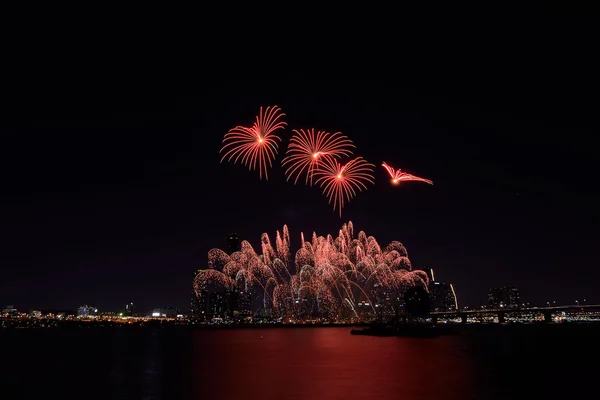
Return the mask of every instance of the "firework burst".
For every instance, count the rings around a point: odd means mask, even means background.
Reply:
[[[427,183],[433,185],[432,181],[424,178],[418,177],[414,175],[406,173],[401,171],[401,169],[396,170],[388,165],[384,161],[382,165],[390,176],[392,183],[396,185],[403,181],[418,181]]]
[[[260,108],[259,114],[256,118],[256,122],[250,127],[238,126],[232,129],[224,136],[223,143],[220,153],[223,153],[222,162],[226,159],[235,163],[239,161],[243,165],[247,166],[250,170],[258,169],[261,180],[264,175],[268,181],[268,174],[267,169],[272,166],[272,162],[278,152],[279,143],[282,139],[277,135],[276,131],[283,128],[288,124],[281,120],[285,115],[278,106],[269,106],[263,111],[263,107]]]
[[[428,279],[426,272],[413,270],[405,248],[400,242],[394,241],[382,249],[375,238],[362,231],[354,238],[353,226],[350,222],[343,225],[337,236],[318,236],[314,232],[310,240],[304,241],[303,234],[301,246],[292,259],[290,252],[290,238],[286,225],[283,229],[283,234],[278,233],[274,248],[266,232],[261,237],[261,248],[258,254],[247,241],[242,241],[241,250],[230,255],[219,249],[210,250],[208,269],[199,271],[193,283],[198,297],[212,290],[237,289],[251,293],[254,300],[260,303],[255,305],[278,316],[293,319],[302,319],[318,317],[334,322],[351,319],[368,319],[372,317],[376,307],[391,315],[406,289],[413,286],[421,286],[427,289]]]
[[[347,157],[352,155],[352,150],[355,146],[350,139],[338,132],[332,134],[324,131],[315,131],[315,128],[307,130],[293,130],[294,134],[291,138],[286,155],[282,162],[282,166],[286,168],[285,173],[288,181],[295,177],[294,184],[298,182],[299,178],[304,174],[306,175],[306,183],[312,185],[314,172],[319,166],[320,160],[329,157],[338,159],[345,155]]]
[[[333,205],[334,211],[338,208],[341,217],[343,207],[346,201],[350,201],[360,191],[367,189],[367,183],[374,184],[374,179],[373,172],[375,165],[369,163],[361,157],[357,157],[342,165],[336,159],[324,158],[322,166],[314,172],[316,179],[315,183],[320,185],[323,189],[323,193]]]

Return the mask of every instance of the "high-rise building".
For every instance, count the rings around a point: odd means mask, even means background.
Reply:
[[[236,308],[233,313],[243,317],[252,316],[251,301],[251,296],[249,292],[245,291],[238,292]]]
[[[202,322],[212,319],[212,314],[209,309],[210,301],[210,293],[206,290],[204,290],[199,293],[197,297],[198,311],[198,321]]]
[[[14,305],[7,305],[2,311],[3,314],[12,315],[16,315],[18,312]]]
[[[200,317],[201,312],[200,305],[199,297],[196,293],[194,289],[192,289],[190,297],[190,318],[193,320],[198,320]]]
[[[227,300],[224,292],[216,292],[214,293],[210,293],[208,297],[208,319],[219,318],[227,318]]]
[[[197,294],[193,290],[191,296],[190,312],[193,319],[199,322],[210,321],[214,318],[219,318],[231,320],[252,316],[251,301],[250,293],[245,291],[232,290],[213,291],[204,290]]]
[[[196,292],[194,282],[195,284],[195,279],[199,271],[199,270],[193,273],[192,288],[190,296],[190,318],[193,320],[200,320],[201,312],[199,295]]]
[[[78,309],[77,313],[78,317],[83,318],[93,317],[98,315],[98,309],[94,306],[83,305],[78,308]]]
[[[458,310],[458,302],[453,285],[438,281],[435,278],[434,270],[430,268],[423,268],[422,270],[426,273],[429,279],[429,286],[428,284],[430,299],[430,310],[439,312],[456,311]]]
[[[240,251],[241,248],[239,235],[236,233],[230,233],[227,238],[228,244],[228,254],[231,254],[237,251]]]
[[[151,315],[154,318],[175,318],[179,313],[177,309],[173,307],[168,306],[166,307],[153,309]]]
[[[449,284],[437,281],[431,281],[429,285],[430,301],[430,305],[431,311],[437,311],[441,312],[454,311],[458,310],[458,304],[455,292],[452,284]]]
[[[129,316],[133,316],[134,312],[134,304],[133,302],[129,302],[131,303],[125,305],[125,310],[124,315]]]
[[[509,308],[519,308],[521,304],[520,295],[518,288],[511,286],[504,286],[506,287],[495,288],[491,288],[488,293],[488,307],[492,309]]]

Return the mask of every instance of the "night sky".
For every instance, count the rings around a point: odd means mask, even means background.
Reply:
[[[223,81],[213,74],[184,85],[188,73],[173,66],[136,69],[129,64],[125,71],[91,63],[68,68],[58,65],[13,81],[4,112],[0,142],[0,307],[10,303],[23,310],[36,307],[73,309],[90,302],[102,309],[118,311],[130,300],[143,310],[170,304],[188,311],[193,272],[206,266],[208,249],[227,246],[226,235],[233,230],[257,247],[262,232],[272,235],[286,223],[291,231],[293,250],[298,248],[301,233],[336,234],[343,223],[349,221],[384,245],[395,239],[405,244],[414,268],[433,267],[438,280],[453,283],[461,306],[484,304],[490,286],[518,285],[524,301],[570,303],[585,298],[598,303],[598,197],[595,172],[597,120],[596,78],[583,49],[549,39],[533,47],[515,38],[513,49],[486,47],[474,55],[471,50],[429,58],[428,67],[376,74],[339,73],[335,78],[382,78],[382,80],[308,80],[310,74],[282,70],[283,81]],[[346,133],[357,145],[356,154],[375,164],[376,184],[346,204],[341,219],[318,188],[286,183],[280,164],[292,128],[313,128]],[[219,150],[222,137],[232,126],[251,124],[260,106],[277,104],[287,115],[288,128],[267,182],[238,164],[220,163]],[[383,161],[434,181],[434,186],[416,182],[392,187],[381,165]]]

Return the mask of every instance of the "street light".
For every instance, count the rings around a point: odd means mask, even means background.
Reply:
[[[579,301],[577,300],[575,300],[576,305],[578,306],[579,305]]]

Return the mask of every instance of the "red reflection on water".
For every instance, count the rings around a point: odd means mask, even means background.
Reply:
[[[431,339],[367,337],[349,335],[349,328],[305,328],[301,329],[264,329],[196,331],[194,335],[193,383],[195,394],[222,399],[269,399],[274,398],[297,399],[357,399],[361,398],[444,399],[462,399],[475,397],[475,362],[466,355],[466,350],[459,337],[443,337]]]

